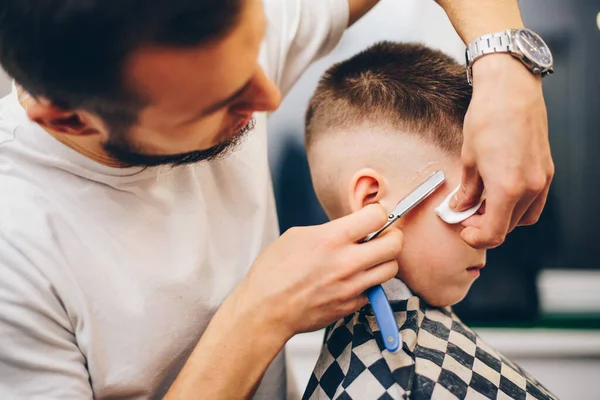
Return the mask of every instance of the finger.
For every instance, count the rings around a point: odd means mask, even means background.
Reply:
[[[477,228],[481,228],[482,224],[483,216],[478,214],[476,214],[461,222],[460,225],[464,228],[472,227]]]
[[[537,222],[543,210],[548,195],[551,179],[545,178],[543,182],[538,184],[532,183],[529,184],[525,193],[521,200],[518,203],[514,210],[509,231],[510,232],[518,225],[531,225]],[[522,222],[526,214],[529,217],[527,223]],[[532,209],[531,213],[528,211]]]
[[[551,185],[555,170],[554,164],[551,159],[550,160],[545,171],[545,182],[543,188],[525,213],[522,217],[517,224],[520,225],[532,225],[536,223],[539,219],[542,213],[548,198],[549,193]]]
[[[481,228],[481,224],[485,211],[486,203],[484,199],[480,207],[475,214],[460,223],[460,224],[463,228],[470,227],[474,227]]]
[[[486,206],[486,202],[484,199],[481,205],[477,211],[477,215],[478,214],[482,215],[485,214]]]
[[[403,235],[400,230],[393,228],[389,228],[377,238],[365,243],[355,245],[344,252],[342,263],[354,266],[348,270],[348,274],[354,274],[358,271],[363,271],[371,268],[376,265],[396,259],[400,253],[403,245]]]
[[[528,210],[535,200],[536,196],[532,194],[530,195],[524,195],[521,199],[515,206],[510,222],[508,232],[512,232],[515,228],[524,215]]]
[[[380,264],[365,271],[360,272],[348,280],[349,286],[351,291],[349,294],[352,296],[363,293],[368,289],[374,286],[382,284],[397,276],[398,272],[398,262],[395,260]]]
[[[476,249],[493,248],[502,244],[508,231],[509,226],[512,214],[516,204],[516,198],[509,196],[501,196],[499,193],[489,192],[487,198],[486,212],[482,217],[480,228],[470,227],[464,229],[461,233],[463,240]]]
[[[484,187],[483,181],[475,165],[467,165],[463,164],[461,183],[460,188],[450,201],[450,207],[456,211],[463,211],[475,205],[480,201]]]
[[[369,302],[367,295],[363,293],[360,294],[344,303],[343,310],[343,315],[345,316],[353,313],[368,304]]]
[[[370,204],[356,212],[332,221],[326,224],[329,228],[334,236],[341,239],[345,243],[354,243],[360,241],[369,234],[381,228],[387,221],[387,214],[384,208],[378,204]]]
[[[542,213],[548,198],[550,188],[549,184],[546,189],[536,198],[527,211],[519,221],[517,226],[525,226],[532,225],[537,223]]]

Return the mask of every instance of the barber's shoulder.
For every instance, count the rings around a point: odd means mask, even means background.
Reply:
[[[40,245],[44,245],[44,240],[52,237],[51,221],[53,215],[58,215],[59,211],[51,198],[42,188],[37,186],[23,177],[3,171],[3,163],[7,160],[2,160],[0,155],[0,208],[0,237],[4,236],[14,241],[23,238],[36,242]]]
[[[287,1],[275,0],[263,0],[263,5],[266,18],[269,23],[277,24],[281,24],[286,22],[293,18],[298,12],[300,4],[302,0],[291,0]]]
[[[266,28],[261,50],[260,59],[260,63],[264,70],[267,76],[279,86],[280,76],[281,70],[280,66],[285,56],[286,46],[286,39],[292,35],[291,26],[293,23],[293,17],[297,1],[264,0],[263,3],[266,22]]]
[[[0,153],[2,150],[2,146],[6,145],[15,139],[16,130],[18,129],[19,125],[12,121],[7,120],[3,118],[0,113]]]

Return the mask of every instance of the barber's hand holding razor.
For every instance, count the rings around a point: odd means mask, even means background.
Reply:
[[[366,243],[357,244],[370,233],[379,230],[387,221],[386,211],[379,205],[370,205],[355,213],[319,226],[294,228],[288,231],[261,253],[242,282],[223,302],[164,399],[197,398],[198,388],[202,388],[200,397],[214,399],[251,397],[267,368],[289,339],[297,333],[315,330],[326,326],[367,304],[366,290],[394,277],[398,270],[396,259],[402,247],[402,233],[391,226],[378,237]]]
[[[361,239],[382,227],[387,221],[386,211],[379,205],[370,205],[355,213],[319,226],[295,228],[289,230],[261,254],[234,295],[245,299],[243,303],[247,311],[262,310],[261,315],[269,319],[269,325],[280,329],[287,340],[297,333],[319,329],[357,310],[368,302],[365,291],[394,277],[399,269],[396,260],[402,246],[402,232],[390,227],[378,238],[368,243],[358,244]]]
[[[462,151],[463,172],[462,185],[451,207],[460,211],[477,204],[485,188],[486,201],[484,214],[475,216],[465,222],[470,225],[462,231],[462,238],[472,246],[478,248],[496,247],[504,241],[506,234],[519,225],[530,225],[537,222],[545,205],[554,171],[548,137],[547,114],[542,92],[541,78],[532,74],[517,60],[510,55],[500,54],[483,57],[473,65],[473,97],[464,122],[464,143]]]

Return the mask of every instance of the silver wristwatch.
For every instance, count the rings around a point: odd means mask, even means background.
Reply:
[[[467,47],[465,52],[466,58],[467,80],[472,86],[472,65],[476,60],[485,55],[495,53],[508,53],[520,60],[532,73],[544,76],[553,72],[553,57],[549,48],[540,36],[534,32],[528,29],[507,29],[509,30],[481,36],[472,41]]]

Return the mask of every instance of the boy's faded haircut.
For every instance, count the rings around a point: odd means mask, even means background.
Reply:
[[[321,79],[308,107],[306,115],[306,139],[307,149],[321,135],[362,125],[382,127],[417,135],[447,152],[459,155],[462,144],[462,128],[465,115],[471,98],[472,90],[466,79],[463,67],[450,57],[439,51],[417,44],[380,42],[347,60],[334,65],[328,69]]]

